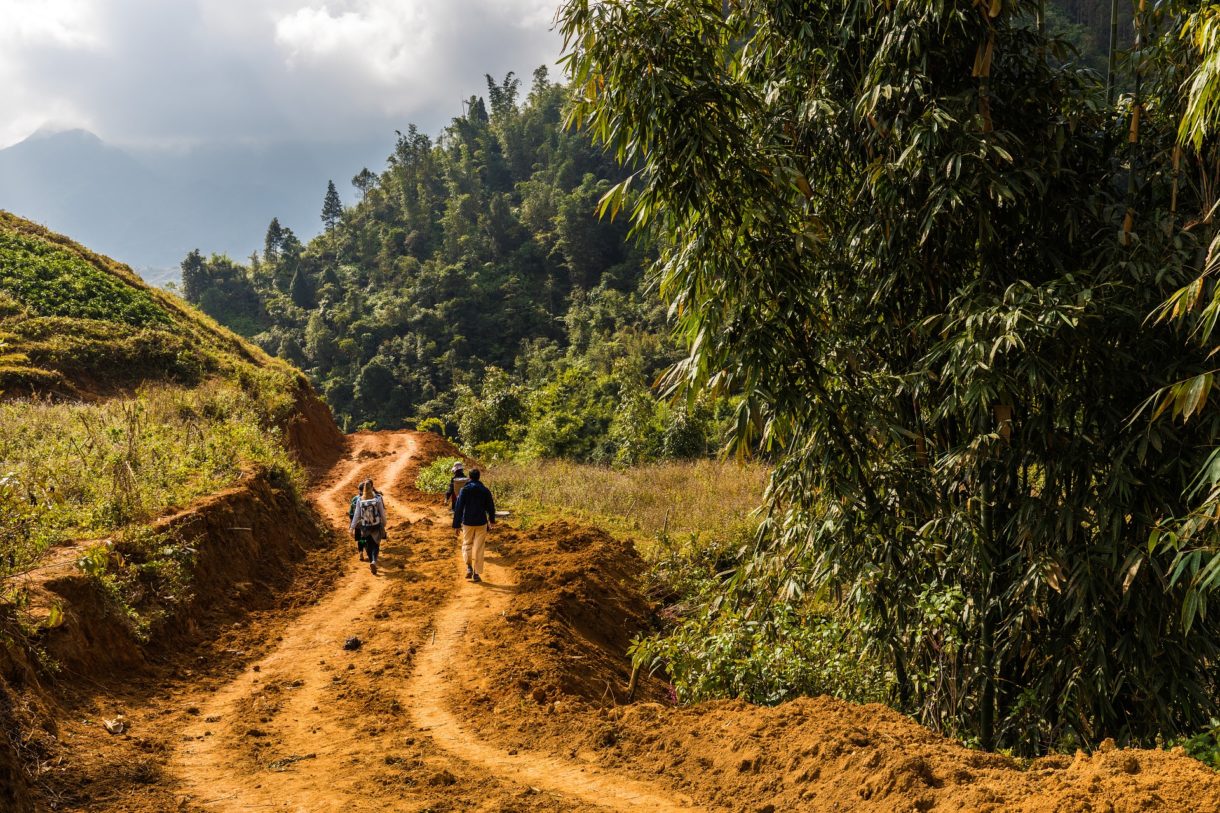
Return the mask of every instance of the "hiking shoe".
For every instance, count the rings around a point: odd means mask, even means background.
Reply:
[[[477,583],[481,582],[482,580],[478,574],[474,573],[473,575],[472,573],[472,582]]]
[[[378,571],[377,568],[377,563],[371,560],[370,565],[371,574],[376,575]]]

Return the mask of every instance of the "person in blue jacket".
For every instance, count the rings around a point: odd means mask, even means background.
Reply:
[[[463,560],[466,566],[466,578],[476,583],[481,581],[488,530],[495,522],[495,506],[491,491],[480,481],[481,471],[473,468],[469,473],[470,481],[459,492],[454,512],[453,527],[460,530]]]

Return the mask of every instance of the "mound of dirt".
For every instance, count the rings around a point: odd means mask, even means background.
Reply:
[[[482,642],[468,651],[484,678],[468,683],[465,696],[477,699],[456,710],[470,727],[496,739],[508,752],[539,750],[677,789],[711,810],[905,813],[919,811],[971,811],[975,813],[1135,813],[1139,811],[1220,811],[1220,776],[1180,752],[1102,748],[1095,753],[1047,757],[1026,765],[1004,756],[966,749],[880,704],[862,706],[826,697],[799,699],[771,709],[729,700],[674,709],[666,702],[668,687],[656,680],[642,680],[636,703],[623,705],[631,667],[625,652],[633,636],[651,625],[651,609],[637,586],[642,563],[631,546],[600,531],[564,522],[529,529],[497,531],[492,544],[500,563],[513,568],[518,583],[505,612],[484,621],[473,637]]]
[[[714,807],[737,810],[872,811],[948,811],[1048,813],[1134,813],[1138,811],[1220,811],[1220,781],[1210,769],[1180,753],[1104,748],[1092,755],[1058,756],[1038,760],[1026,768],[1002,755],[969,750],[936,735],[893,710],[878,705],[860,706],[826,697],[799,699],[775,708],[761,708],[738,702],[709,703],[672,711],[644,704],[616,710],[607,715],[606,727],[613,732],[615,747],[610,763],[665,777]]]
[[[633,638],[652,624],[652,610],[637,586],[644,564],[632,545],[595,528],[564,522],[554,522],[524,531],[506,529],[494,531],[494,551],[515,571],[517,583],[508,608],[495,622],[479,631],[499,655],[488,674],[489,691],[498,696],[515,696],[534,705],[553,703],[599,707],[626,701],[632,670],[627,652]],[[659,701],[665,699],[665,686],[658,681],[645,679],[635,693],[638,698]]]
[[[295,453],[299,461],[315,475],[330,469],[342,456],[345,448],[345,438],[336,425],[330,409],[317,395],[309,384],[302,378],[296,394],[296,407],[285,428],[285,442],[289,449]]]
[[[150,594],[138,609],[144,612],[164,611],[163,617],[155,624],[147,641],[138,640],[129,622],[93,579],[77,571],[68,559],[58,574],[40,587],[61,598],[64,622],[44,635],[43,647],[67,675],[96,675],[136,668],[162,650],[180,648],[220,621],[273,604],[278,590],[291,581],[294,566],[309,552],[335,539],[318,518],[270,475],[262,473],[245,478],[239,485],[204,499],[183,511],[154,523],[153,529],[196,550],[190,576],[190,599],[175,605],[160,605],[158,596]]]
[[[634,637],[653,626],[652,608],[637,586],[645,565],[631,545],[595,528],[567,522],[555,522],[528,529],[500,528],[491,533],[489,560],[512,569],[515,581],[502,612],[475,622],[470,637],[481,643],[468,654],[478,668],[464,670],[468,676],[463,695],[475,700],[454,709],[472,730],[490,731],[511,751],[542,750],[563,758],[579,752],[597,753],[615,744],[615,735],[607,729],[605,716],[628,699],[632,668],[628,650]],[[633,697],[659,707],[668,702],[668,686],[646,675],[640,679]]]

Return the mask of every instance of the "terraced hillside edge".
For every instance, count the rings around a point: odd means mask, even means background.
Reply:
[[[35,810],[29,787],[55,748],[55,720],[104,673],[148,665],[163,649],[198,639],[213,624],[275,601],[300,562],[331,539],[303,497],[304,473],[327,471],[344,451],[344,441],[332,417],[301,373],[259,350],[173,296],[145,285],[131,269],[19,217],[0,211],[0,642],[0,721],[7,736],[0,739],[0,808]]]

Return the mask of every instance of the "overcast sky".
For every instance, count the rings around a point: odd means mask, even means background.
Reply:
[[[533,68],[558,59],[561,38],[551,28],[557,0],[103,0],[0,0],[0,148],[13,144],[43,126],[86,128],[113,143],[125,145],[178,145],[237,140],[366,140],[415,123],[432,133],[460,111],[460,99],[485,90],[483,75],[516,71],[527,88]]]

